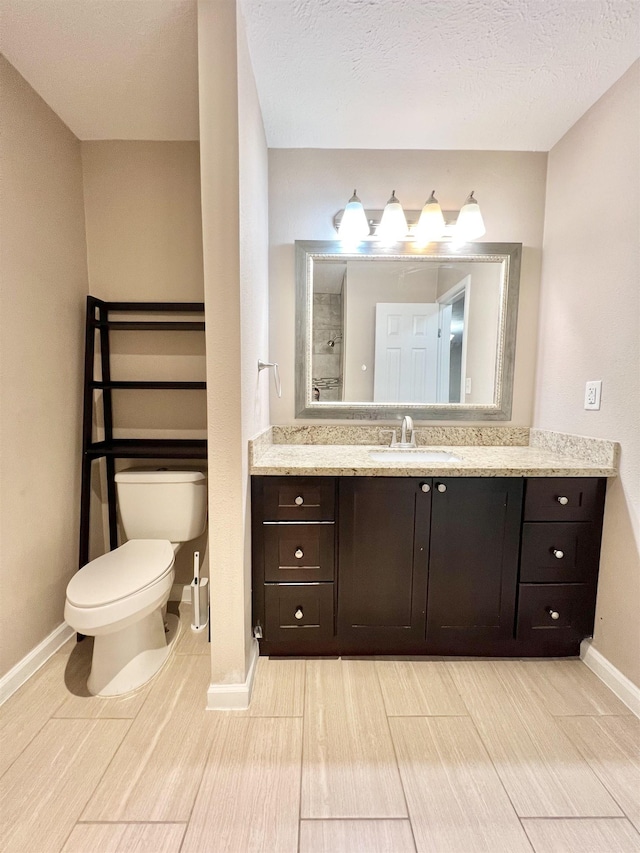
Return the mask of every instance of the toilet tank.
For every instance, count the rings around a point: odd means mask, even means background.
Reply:
[[[206,476],[202,471],[185,469],[181,470],[162,468],[133,468],[116,473],[115,478],[120,517],[127,539],[164,539],[175,543],[188,541],[201,535],[205,530],[207,499]]]

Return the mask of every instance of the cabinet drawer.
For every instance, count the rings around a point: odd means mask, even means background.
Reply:
[[[331,523],[313,524],[279,524],[264,524],[264,579],[269,582],[332,581],[334,577],[334,549],[335,525]]]
[[[311,477],[267,477],[264,482],[264,519],[282,521],[334,520],[335,510],[335,478]]]
[[[532,478],[527,480],[526,487],[524,521],[583,521],[598,520],[602,514],[604,497],[605,481],[592,478]]]
[[[592,580],[597,574],[599,558],[599,544],[596,526],[589,523],[524,523],[523,528],[520,577],[520,582],[541,583],[583,582]]]
[[[543,640],[548,639],[553,643],[562,636],[568,640],[580,640],[591,634],[593,626],[595,599],[593,586],[586,584],[520,584],[517,623],[517,638],[524,640]]]
[[[267,584],[265,588],[265,639],[271,642],[288,641],[295,637],[296,642],[300,641],[312,643],[318,640],[330,639],[334,633],[333,600],[333,584]]]

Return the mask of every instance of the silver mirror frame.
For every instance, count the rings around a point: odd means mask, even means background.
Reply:
[[[455,247],[447,243],[431,244],[422,249],[408,242],[385,248],[371,242],[360,244],[357,249],[345,248],[340,241],[296,241],[296,351],[295,384],[296,418],[360,419],[364,420],[387,419],[391,420],[408,414],[417,420],[507,420],[511,419],[522,243],[468,243]],[[378,257],[396,260],[405,258],[426,257],[448,261],[504,262],[504,273],[496,365],[495,395],[493,403],[488,405],[456,403],[431,405],[361,402],[317,402],[312,399],[312,332],[313,264],[319,259],[347,260]]]

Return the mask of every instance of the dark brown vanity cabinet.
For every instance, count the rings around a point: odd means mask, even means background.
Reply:
[[[252,539],[254,632],[263,639],[261,649],[263,653],[298,654],[316,654],[333,651],[335,643],[335,625],[336,479],[328,477],[253,477],[252,482]]]
[[[431,545],[428,580],[426,641],[432,654],[460,655],[468,654],[470,648],[484,648],[487,652],[510,640],[513,635],[517,582],[523,483],[520,478],[434,478],[431,523]]]
[[[265,476],[252,478],[254,623],[263,654],[396,654],[517,656],[578,654],[580,641],[592,632],[606,480],[591,478],[541,478],[285,477]]]
[[[387,477],[346,477],[339,480],[339,544],[338,631],[342,648],[353,653],[396,652],[425,642],[426,592],[432,491],[430,479]]]
[[[580,641],[593,631],[606,481],[602,479],[580,478],[532,478],[527,480],[524,505],[516,630],[517,641],[549,654],[577,653]]]

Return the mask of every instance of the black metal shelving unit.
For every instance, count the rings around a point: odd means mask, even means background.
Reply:
[[[140,302],[107,302],[88,295],[87,300],[85,345],[82,452],[81,500],[79,569],[89,561],[90,506],[92,461],[105,457],[110,549],[117,547],[115,472],[115,460],[149,458],[172,459],[207,459],[207,440],[177,439],[130,439],[114,438],[112,390],[205,390],[206,382],[148,381],[112,381],[110,365],[110,331],[169,331],[204,332],[204,321],[131,320],[111,319],[111,315],[131,313],[158,315],[167,314],[204,314],[204,303]],[[93,441],[93,416],[95,403],[95,391],[101,391],[105,440]],[[100,380],[95,379],[96,337],[100,340]]]

